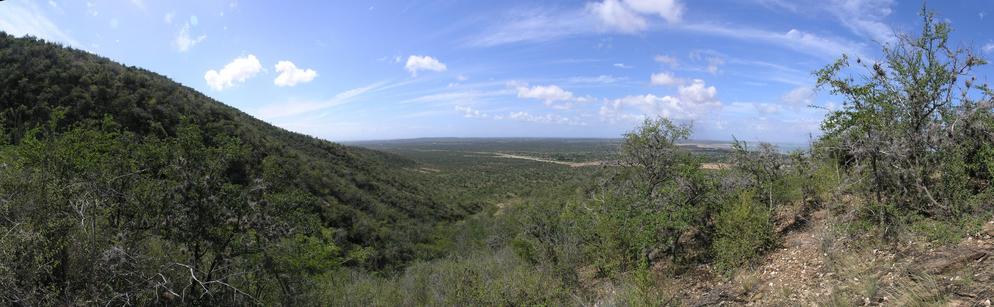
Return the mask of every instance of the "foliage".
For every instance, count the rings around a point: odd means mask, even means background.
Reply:
[[[440,194],[419,173],[405,169],[415,163],[394,155],[331,143],[276,128],[158,75],[79,51],[35,40],[0,34],[0,193],[0,289],[0,303],[38,305],[190,303],[203,304],[294,303],[303,293],[314,290],[313,276],[345,266],[384,270],[396,269],[413,260],[439,257],[437,228],[479,209],[470,203],[438,201]]]
[[[621,140],[499,140],[434,139],[359,144],[390,153],[330,143],[279,129],[154,74],[71,49],[0,34],[0,304],[25,305],[162,304],[246,305],[591,305],[598,301],[597,284],[619,283],[618,302],[635,305],[668,303],[675,298],[659,289],[659,269],[710,263],[727,272],[749,264],[774,244],[793,224],[829,199],[834,209],[857,217],[845,222],[853,232],[894,234],[903,229],[939,244],[952,244],[974,231],[988,218],[994,177],[994,121],[990,89],[976,83],[969,71],[986,63],[969,50],[948,47],[949,26],[923,10],[922,36],[902,36],[896,45],[884,47],[884,63],[850,62],[847,56],[818,72],[819,85],[847,99],[842,109],[831,111],[823,124],[826,133],[811,150],[786,153],[764,142],[753,148],[736,140],[732,151],[696,151],[681,145],[693,132],[664,118],[647,119]],[[606,161],[598,167],[577,167],[500,157],[492,153],[510,153],[561,161]],[[731,162],[731,169],[701,170],[705,159]]]
[[[978,84],[971,71],[987,62],[968,49],[951,47],[948,41],[951,28],[949,23],[938,21],[932,13],[922,8],[922,30],[919,36],[900,35],[897,44],[883,47],[884,62],[870,63],[856,58],[855,65],[845,56],[817,73],[819,86],[843,97],[845,101],[841,109],[831,112],[823,123],[823,130],[845,159],[844,163],[855,173],[864,178],[863,195],[877,203],[894,203],[900,210],[938,217],[958,217],[970,211],[969,195],[976,193],[990,185],[990,175],[986,171],[986,149],[994,140],[994,119],[990,116],[991,92],[986,85]],[[852,71],[863,71],[854,76]]]
[[[726,271],[738,268],[748,263],[763,251],[771,248],[774,241],[774,237],[770,211],[767,207],[756,203],[754,199],[754,191],[744,191],[739,194],[738,199],[725,204],[716,219],[716,238],[713,247],[717,267],[721,270]]]
[[[699,253],[691,252],[704,246],[711,230],[710,219],[714,209],[713,179],[701,171],[699,159],[676,146],[676,142],[689,136],[689,127],[678,126],[664,118],[648,119],[639,127],[627,134],[620,152],[620,166],[612,176],[593,191],[592,199],[577,214],[588,227],[585,240],[589,244],[587,253],[594,257],[596,265],[604,272],[615,272],[633,269],[641,262],[649,263],[667,256],[675,260],[689,260]]]

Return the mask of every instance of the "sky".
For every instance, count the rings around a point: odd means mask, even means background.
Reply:
[[[9,0],[0,2],[0,30],[17,36],[30,35],[84,50],[127,64],[154,71],[258,118],[287,129],[335,141],[437,137],[618,137],[648,117],[662,116],[694,127],[693,139],[804,143],[818,134],[823,115],[841,105],[842,99],[816,87],[812,72],[831,63],[842,54],[872,60],[880,59],[880,46],[895,42],[897,33],[915,33],[920,26],[921,1],[865,0],[710,0],[462,1],[210,1],[168,1],[130,0],[111,1]],[[994,56],[994,0],[929,1],[929,8],[954,27],[953,44],[974,49],[983,56]],[[975,72],[984,81],[994,70],[986,66]]]

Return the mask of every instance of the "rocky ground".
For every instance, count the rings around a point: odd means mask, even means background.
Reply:
[[[820,210],[809,215],[804,226],[787,232],[780,248],[769,253],[760,265],[734,273],[730,278],[713,276],[702,269],[700,274],[683,277],[681,293],[684,305],[699,306],[734,305],[755,306],[921,306],[991,306],[994,293],[994,221],[985,224],[980,232],[967,237],[958,244],[938,247],[914,241],[891,244],[876,244],[888,248],[872,248],[867,245],[852,245],[840,236],[837,224],[828,222],[833,218],[828,210]]]

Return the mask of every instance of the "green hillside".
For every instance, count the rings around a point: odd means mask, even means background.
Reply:
[[[250,282],[258,294],[298,291],[293,274],[318,271],[329,265],[357,266],[377,270],[395,268],[413,259],[430,258],[438,253],[432,231],[438,223],[461,218],[473,209],[463,204],[440,202],[418,172],[410,170],[414,162],[391,154],[337,144],[277,128],[157,74],[139,68],[125,66],[99,56],[37,40],[0,34],[0,208],[1,224],[13,234],[0,241],[0,262],[35,264],[0,273],[0,285],[13,290],[7,298],[59,296],[106,300],[116,295],[127,295],[136,303],[181,290],[192,272],[201,281],[216,279],[220,282],[186,289],[195,293],[225,294],[212,299],[239,301],[243,297],[221,285],[273,277],[268,283]]]

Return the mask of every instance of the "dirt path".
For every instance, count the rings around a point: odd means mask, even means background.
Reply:
[[[785,302],[811,302],[822,301],[831,294],[831,286],[827,284],[825,276],[827,272],[819,243],[820,235],[826,230],[827,210],[822,210],[811,214],[811,224],[803,231],[795,231],[786,235],[781,248],[767,255],[765,263],[755,270],[758,280],[759,294],[753,296],[751,303],[759,305],[767,305]]]
[[[732,167],[733,166],[729,163],[702,163],[701,165],[701,169],[712,170],[717,170],[728,169]]]
[[[784,237],[782,246],[766,255],[760,266],[737,272],[731,280],[723,281],[721,277],[699,274],[701,278],[689,278],[683,282],[686,286],[683,294],[685,302],[688,306],[743,305],[752,306],[776,306],[809,305],[813,302],[823,302],[831,292],[831,285],[827,284],[827,270],[819,243],[821,235],[827,227],[827,210],[821,210],[812,214],[807,224],[801,229],[789,232]]]
[[[577,167],[596,166],[604,164],[604,161],[573,162],[569,162],[552,160],[535,157],[502,153],[487,153],[481,152],[481,154],[491,154],[497,157],[504,158],[508,158],[528,160],[542,162],[564,165],[572,167]]]
[[[739,305],[752,306],[807,306],[811,305],[878,306],[934,305],[939,306],[991,306],[991,300],[994,296],[994,266],[989,258],[994,254],[994,221],[988,222],[980,233],[972,235],[956,245],[944,246],[900,245],[855,249],[831,242],[833,229],[827,209],[813,213],[804,228],[786,234],[782,246],[766,255],[760,267],[739,271],[729,282],[723,282],[720,278],[704,281],[683,295],[690,306]]]

